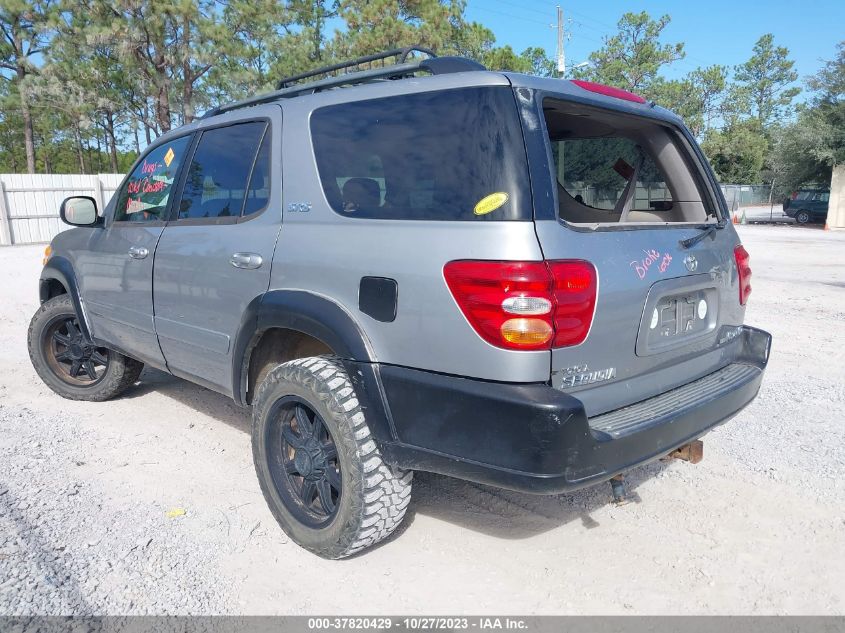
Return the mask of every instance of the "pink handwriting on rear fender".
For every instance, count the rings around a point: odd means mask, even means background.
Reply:
[[[635,260],[630,262],[630,266],[633,268],[640,279],[644,279],[651,266],[661,258],[660,252],[654,249],[644,250],[646,256],[641,260]]]

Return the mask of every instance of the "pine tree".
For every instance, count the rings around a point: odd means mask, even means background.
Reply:
[[[793,68],[794,62],[788,59],[788,48],[774,45],[774,38],[772,34],[764,34],[754,45],[752,58],[735,69],[735,77],[740,90],[744,90],[751,104],[760,129],[765,130],[772,124],[781,120],[790,112],[793,99],[800,93],[800,87],[790,85],[797,80],[798,74]]]
[[[15,84],[15,91],[9,93],[17,95],[24,129],[24,140],[28,173],[34,173],[36,164],[33,121],[30,108],[29,81],[30,77],[38,72],[33,58],[42,53],[51,36],[51,19],[55,12],[55,5],[49,0],[0,0],[0,30],[3,34],[0,38],[0,67],[12,73],[10,80]]]

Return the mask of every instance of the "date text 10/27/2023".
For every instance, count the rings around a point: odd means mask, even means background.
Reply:
[[[388,630],[392,629],[417,630],[523,630],[529,628],[525,619],[504,617],[429,617],[419,616],[396,619],[385,617],[340,617],[324,618],[316,617],[308,619],[308,630]]]

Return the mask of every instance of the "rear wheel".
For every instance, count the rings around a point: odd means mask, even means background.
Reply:
[[[806,211],[799,211],[795,217],[797,223],[802,224],[806,224],[810,222],[810,214]]]
[[[32,318],[28,333],[28,347],[32,364],[43,381],[55,392],[65,398],[77,400],[104,401],[117,395],[136,382],[143,368],[143,364],[104,347],[98,346],[86,338],[83,332],[70,297],[64,294],[46,301]]]
[[[410,500],[412,472],[393,469],[384,462],[374,441],[351,383],[343,367],[335,358],[309,357],[279,365],[269,373],[259,387],[253,405],[253,455],[260,486],[270,508],[283,530],[299,545],[325,558],[342,558],[371,546],[390,535],[402,521]]]

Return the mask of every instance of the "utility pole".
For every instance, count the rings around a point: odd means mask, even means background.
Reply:
[[[559,78],[565,78],[566,66],[564,44],[564,16],[562,7],[558,4],[557,6],[557,70]]]

